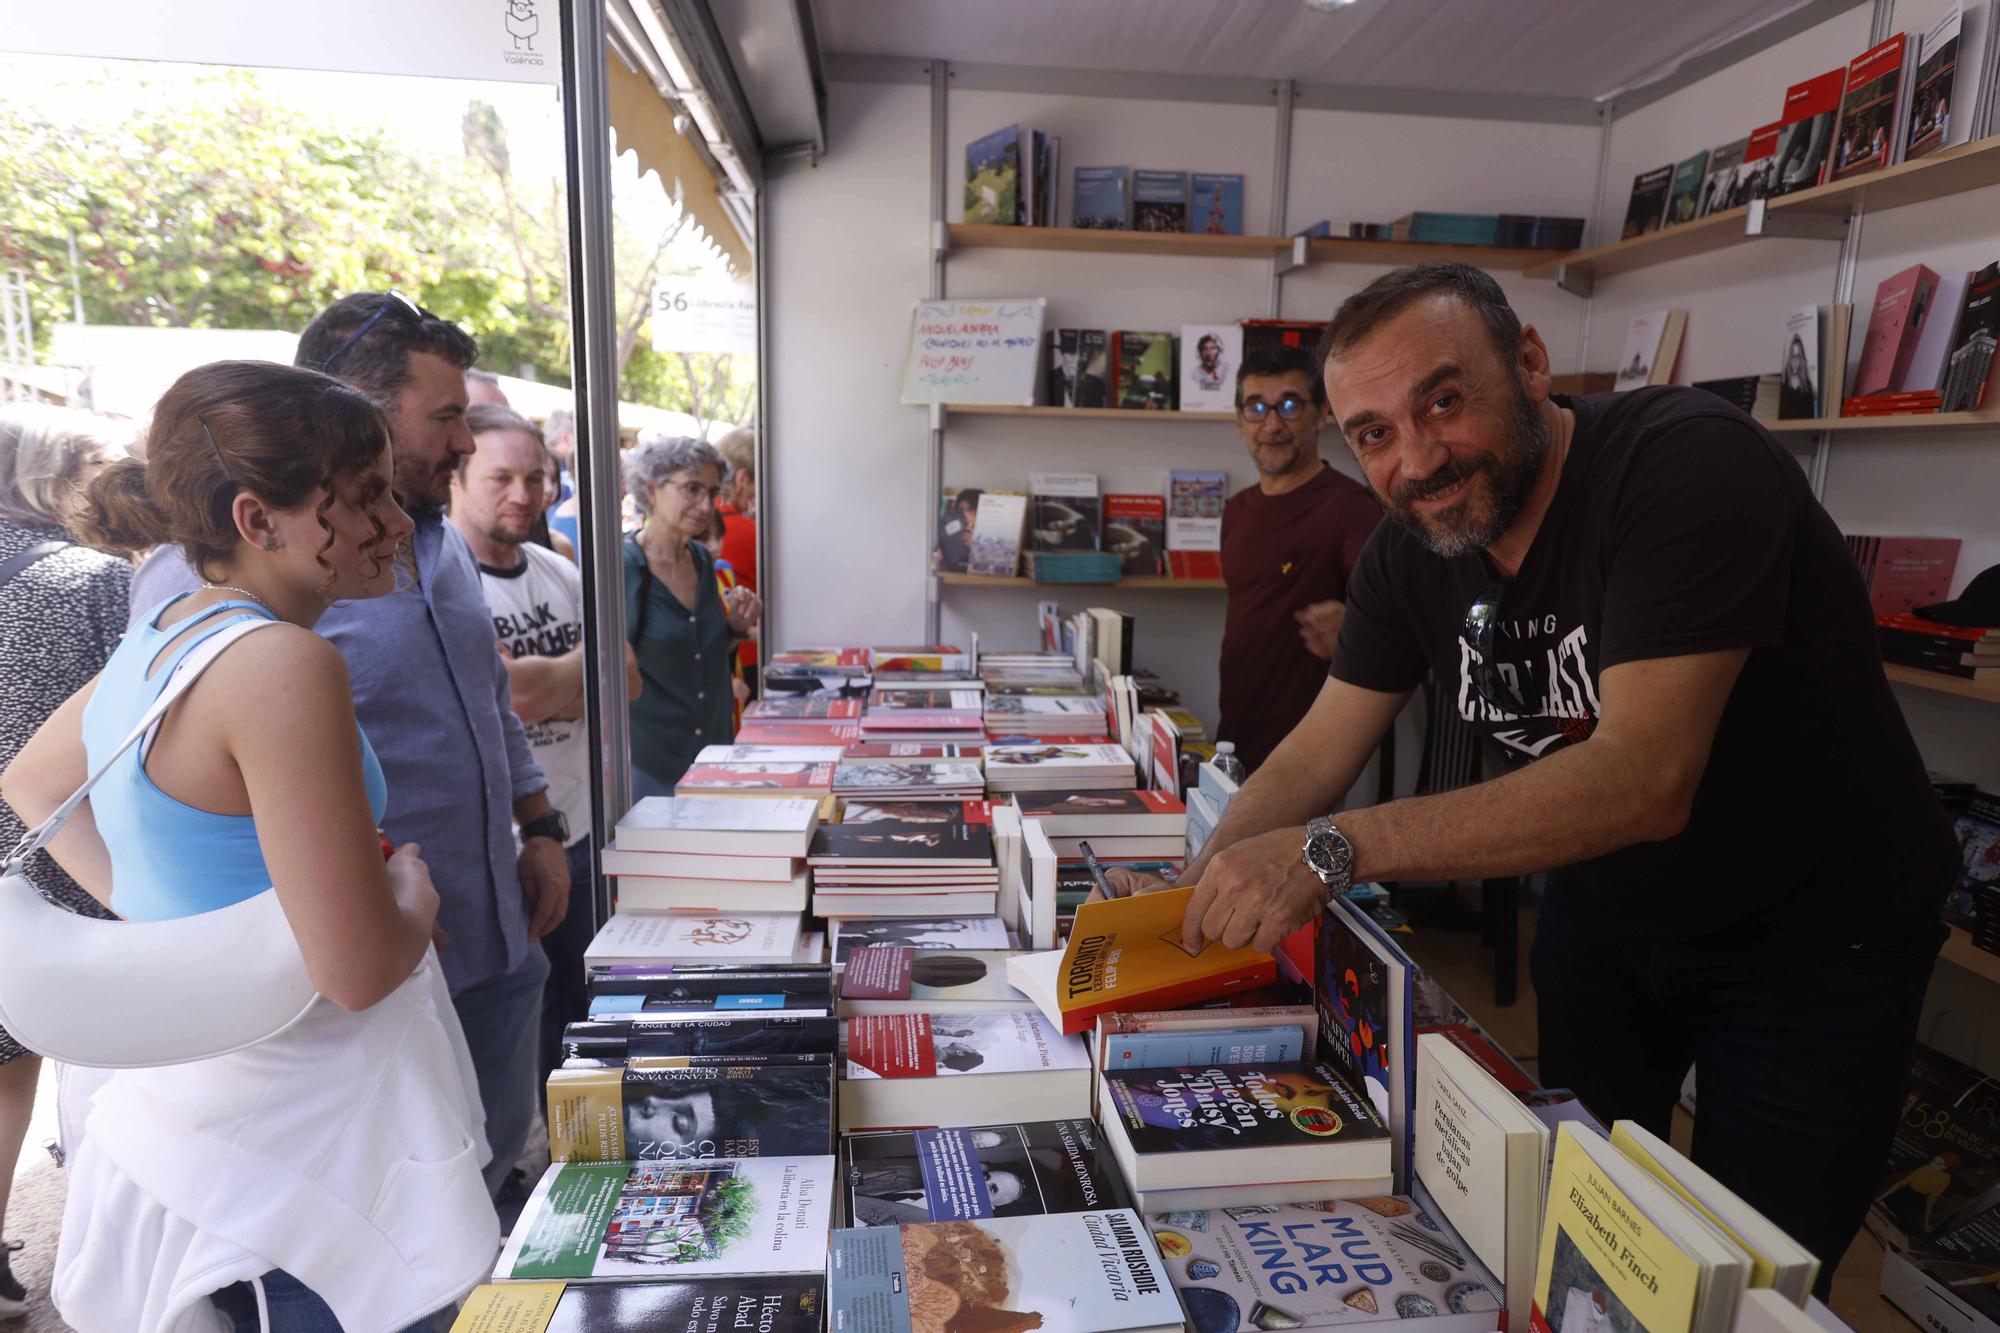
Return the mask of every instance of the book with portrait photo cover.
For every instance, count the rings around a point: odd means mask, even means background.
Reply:
[[[842,1020],[844,1063],[838,1101],[841,1131],[938,1125],[967,1125],[1042,1115],[1086,1117],[1090,1114],[1091,1064],[1082,1038],[1063,1034],[1037,1012],[972,1012],[871,1015]]]
[[[1014,943],[1000,917],[988,916],[895,919],[891,920],[847,919],[830,922],[832,954],[835,965],[843,967],[852,962],[852,955],[860,949],[882,946],[899,946],[930,950],[1012,951]]]
[[[821,825],[815,835],[807,861],[813,866],[900,865],[919,863],[929,867],[958,866],[989,866],[994,862],[991,830],[983,827],[922,824],[894,821],[877,821],[858,825]]]
[[[642,1062],[598,1068],[565,1068],[552,1071],[547,1082],[547,1117],[552,1161],[680,1160],[705,1157],[780,1157],[833,1152],[833,1064],[821,1064],[755,1062],[736,1065],[662,1066]]]
[[[1013,951],[955,950],[923,950],[907,947],[875,947],[857,952],[848,959],[839,984],[838,1013],[843,1017],[876,1014],[943,1012],[1033,1012],[1035,1004],[1006,980],[1006,961]]]
[[[635,1280],[567,1283],[558,1281],[489,1283],[473,1289],[451,1326],[451,1333],[654,1333],[667,1329],[754,1329],[758,1333],[820,1333],[824,1326],[824,1295],[820,1279],[811,1276],[689,1277],[664,1281]]]
[[[854,1135],[842,1145],[841,1172],[847,1217],[853,1226],[892,1226],[914,1223],[1055,1214],[1133,1205],[1132,1197],[1103,1145],[1098,1127],[1088,1118]]]

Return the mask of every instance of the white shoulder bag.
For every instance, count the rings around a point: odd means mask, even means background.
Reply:
[[[190,654],[125,741],[48,819],[25,835],[0,866],[0,1024],[30,1051],[60,1062],[108,1069],[178,1064],[227,1054],[269,1039],[298,1023],[318,998],[295,937],[273,888],[218,910],[165,921],[135,922],[81,917],[46,901],[24,874],[25,860],[52,839],[109,768],[159,722],[175,701],[232,642],[274,621],[249,618],[216,631]]]

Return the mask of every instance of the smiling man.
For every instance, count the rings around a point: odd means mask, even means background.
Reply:
[[[1892,1130],[1921,998],[1940,941],[1939,908],[1957,861],[1954,839],[1882,671],[1866,592],[1840,535],[1788,451],[1746,417],[1709,396],[1672,386],[1574,398],[1552,395],[1548,351],[1485,273],[1440,264],[1391,272],[1340,306],[1318,351],[1330,412],[1388,514],[1355,569],[1328,678],[1310,712],[1239,795],[1184,881],[1198,879],[1185,935],[1269,948],[1355,880],[1475,879],[1550,871],[1533,952],[1542,1081],[1572,1087],[1604,1119],[1632,1117],[1663,1135],[1686,1069],[1700,1074],[1694,1158],[1820,1256],[1822,1293],[1865,1211]],[[1461,716],[1498,744],[1512,771],[1486,784],[1329,816],[1426,671],[1435,673]]]
[[[1221,540],[1223,573],[1228,596],[1219,669],[1220,739],[1234,743],[1240,760],[1253,773],[1307,713],[1324,682],[1326,664],[1334,651],[1348,579],[1382,512],[1364,487],[1326,464],[1317,445],[1327,406],[1315,362],[1304,349],[1278,346],[1256,349],[1243,360],[1236,377],[1237,429],[1257,473],[1257,483],[1235,494],[1224,508]]]

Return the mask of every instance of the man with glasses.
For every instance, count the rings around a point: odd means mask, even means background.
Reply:
[[[1633,1118],[1663,1137],[1686,1070],[1699,1073],[1694,1159],[1821,1258],[1821,1295],[1865,1212],[1892,1132],[1958,848],[1883,673],[1867,594],[1841,535],[1787,449],[1735,408],[1685,387],[1565,398],[1552,394],[1548,350],[1481,271],[1437,264],[1389,273],[1340,306],[1318,352],[1333,417],[1389,515],[1355,568],[1330,676],[1310,713],[1237,797],[1185,880],[1200,880],[1182,928],[1187,940],[1271,946],[1357,880],[1467,880],[1550,871],[1532,953],[1542,1081],[1572,1087],[1602,1119]],[[1427,671],[1462,718],[1496,742],[1511,770],[1491,782],[1327,817]]]
[[[1257,482],[1228,500],[1222,522],[1222,566],[1228,597],[1220,663],[1218,739],[1230,741],[1247,769],[1254,772],[1309,711],[1323,684],[1338,631],[1349,575],[1382,513],[1366,488],[1324,462],[1317,446],[1326,400],[1311,357],[1304,349],[1279,345],[1252,350],[1243,360],[1236,377],[1237,428],[1257,472]]]

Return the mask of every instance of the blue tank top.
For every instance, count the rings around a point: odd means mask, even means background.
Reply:
[[[253,818],[204,811],[174,799],[155,785],[144,769],[152,736],[125,753],[90,793],[89,805],[113,867],[112,909],[130,921],[167,920],[219,909],[262,893],[273,883],[258,842]],[[247,601],[223,601],[162,629],[160,616],[190,593],[167,599],[133,625],[105,666],[83,715],[82,730],[88,763],[93,771],[125,738],[163,690],[186,655],[215,632],[238,621],[245,610],[261,620],[274,618],[263,608]],[[366,733],[359,735],[364,782],[373,817],[379,826],[387,806],[386,780]],[[185,638],[148,674],[163,646],[186,632]]]

